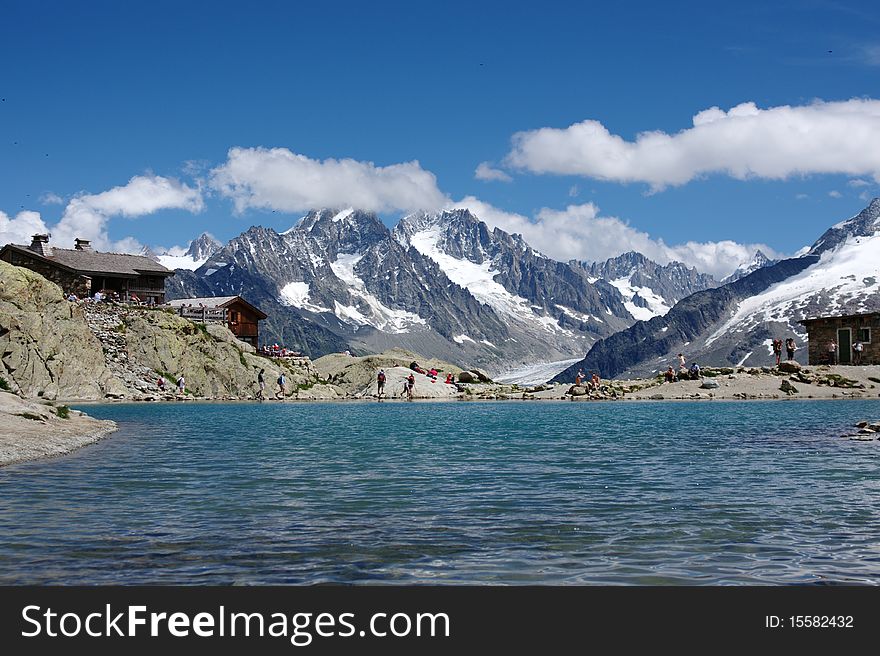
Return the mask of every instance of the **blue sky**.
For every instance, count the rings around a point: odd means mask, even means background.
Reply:
[[[9,223],[22,211],[35,211],[50,229],[70,208],[70,201],[125,186],[134,176],[167,178],[198,192],[200,197],[130,208],[125,199],[79,203],[103,214],[75,229],[103,229],[110,240],[129,238],[148,245],[181,245],[205,229],[226,240],[255,223],[285,229],[301,214],[302,192],[262,191],[236,176],[236,192],[225,193],[211,183],[212,172],[228,162],[228,149],[285,149],[316,162],[315,175],[329,176],[319,162],[347,158],[381,168],[418,160],[419,171],[435,175],[434,190],[454,202],[470,197],[500,212],[494,224],[512,228],[521,217],[538,222],[542,208],[591,207],[594,218],[610,217],[667,245],[728,240],[789,253],[814,240],[828,225],[857,212],[878,192],[880,169],[869,156],[825,166],[820,151],[836,149],[835,131],[806,155],[792,145],[787,162],[770,161],[767,171],[742,175],[699,169],[726,134],[710,135],[683,155],[675,146],[669,156],[683,167],[685,182],[651,184],[664,165],[632,161],[624,173],[608,173],[594,142],[579,142],[566,128],[592,119],[627,143],[644,130],[674,134],[693,127],[693,116],[713,106],[725,111],[751,101],[759,109],[872,99],[880,81],[880,12],[868,3],[842,2],[725,3],[714,8],[703,2],[655,3],[471,3],[369,2],[347,3],[97,2],[74,3],[6,0],[0,28],[0,208]],[[557,147],[535,141],[535,151],[517,158],[511,140],[515,133],[553,128],[576,158],[587,147],[586,163],[547,164]],[[873,107],[859,107],[855,117],[865,150],[880,144]],[[390,223],[414,202],[389,192],[375,206]],[[503,172],[511,181],[474,179],[481,161]],[[603,253],[582,229],[584,257]],[[331,190],[317,196],[343,205],[352,199]],[[722,153],[720,166],[736,168]],[[247,186],[248,202],[236,197]]]

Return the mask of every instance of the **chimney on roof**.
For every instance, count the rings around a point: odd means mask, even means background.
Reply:
[[[29,249],[43,256],[48,257],[52,255],[52,248],[49,244],[49,234],[36,234],[32,236],[32,240]]]
[[[92,249],[90,245],[90,240],[83,239],[79,238],[75,238],[75,250],[82,251],[91,251]]]

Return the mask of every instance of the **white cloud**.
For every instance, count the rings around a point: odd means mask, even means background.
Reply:
[[[576,175],[617,182],[646,182],[655,190],[686,183],[700,176],[718,173],[741,179],[755,178],[782,179],[798,175],[825,174],[868,175],[880,183],[880,101],[871,99],[854,99],[840,102],[817,101],[803,106],[782,106],[760,109],[751,101],[725,111],[715,106],[700,112],[692,118],[693,127],[671,134],[660,131],[642,132],[632,142],[611,133],[599,121],[587,120],[562,129],[546,128],[516,133],[512,139],[513,145],[504,162],[509,166],[537,173]]]
[[[828,192],[829,197],[837,199],[842,197],[842,195],[839,191],[835,190],[833,190]]]
[[[569,197],[573,198],[578,196],[580,191],[578,185],[574,185],[569,188],[569,189],[568,193]]]
[[[809,195],[804,193],[799,193],[794,197],[798,200],[805,200],[809,198]]]
[[[46,192],[40,196],[39,200],[42,204],[47,205],[59,205],[64,204],[64,199],[59,195],[52,192]]]
[[[719,279],[731,273],[742,263],[750,261],[756,250],[760,249],[771,258],[777,258],[781,255],[765,244],[743,244],[729,240],[714,242],[688,242],[676,245],[668,245],[661,239],[652,238],[649,234],[632,227],[619,218],[600,216],[598,207],[592,203],[570,205],[563,210],[542,208],[532,220],[520,214],[506,212],[473,197],[467,197],[452,205],[456,207],[466,207],[491,227],[498,227],[508,232],[521,234],[530,245],[549,257],[562,261],[574,260],[601,261],[628,251],[636,251],[661,264],[676,260],[710,274]]]
[[[476,169],[474,177],[479,180],[488,181],[512,182],[512,177],[500,169],[493,168],[489,162],[481,162]]]
[[[10,218],[6,213],[0,211],[0,246],[10,243],[30,244],[32,235],[48,233],[48,229],[43,221],[39,212],[25,210],[18,213],[14,218]]]
[[[871,182],[861,179],[852,179],[847,182],[848,187],[856,188],[868,186],[871,186]]]
[[[47,226],[38,212],[28,211],[20,212],[13,220],[0,211],[0,244],[8,242],[29,243],[32,234],[49,232],[52,236],[51,242],[58,247],[72,248],[75,238],[90,239],[95,249],[125,252],[139,252],[142,247],[138,241],[130,237],[112,242],[107,232],[108,221],[114,216],[137,217],[168,209],[181,209],[196,213],[203,209],[204,203],[201,191],[178,181],[154,175],[132,177],[128,183],[97,194],[80,194],[69,201],[59,222],[53,226]]]
[[[232,200],[238,213],[250,208],[263,208],[294,212],[329,206],[351,206],[374,211],[429,209],[442,206],[449,200],[438,188],[435,176],[415,161],[379,167],[372,163],[348,159],[315,160],[283,148],[236,148],[229,149],[227,161],[211,171],[210,186],[224,196]]]

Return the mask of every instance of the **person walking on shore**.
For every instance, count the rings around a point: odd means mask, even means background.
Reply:
[[[258,374],[257,379],[259,389],[258,391],[257,398],[261,401],[265,399],[264,391],[265,389],[265,379],[264,375],[266,370],[263,367]]]
[[[787,353],[787,360],[790,361],[794,360],[795,352],[797,348],[794,338],[788,337],[785,344]]]
[[[412,373],[407,377],[407,399],[412,401],[414,391],[415,383],[415,379]]]
[[[178,378],[176,382],[178,391],[178,394],[182,395],[185,394],[185,378],[182,373]]]
[[[386,375],[383,368],[379,370],[377,377],[377,396],[380,400],[383,397],[386,380]]]
[[[279,390],[276,394],[276,399],[278,399],[280,393],[280,397],[283,401],[286,393],[285,384],[286,386],[286,380],[285,376],[283,372],[281,372],[277,380]]]
[[[863,345],[861,341],[857,341],[852,345],[853,355],[853,365],[861,365],[861,358],[863,350]]]
[[[827,347],[829,365],[835,365],[837,362],[837,343],[833,339],[828,342]]]

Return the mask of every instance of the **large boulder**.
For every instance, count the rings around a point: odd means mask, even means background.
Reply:
[[[704,380],[700,386],[700,388],[705,389],[715,389],[719,388],[719,383],[714,380],[708,379],[709,380]]]
[[[569,389],[567,393],[572,396],[582,396],[588,394],[588,390],[585,386],[581,385],[572,385]]]
[[[47,399],[63,398],[92,400],[103,398],[107,392],[119,392],[119,386],[106,366],[101,344],[89,329],[80,307],[64,298],[60,288],[35,272],[0,261],[0,356],[2,360],[0,375],[11,390],[25,397],[40,396]]]
[[[801,365],[797,362],[793,360],[783,361],[778,365],[778,370],[783,373],[787,373],[792,374],[801,372]]]

